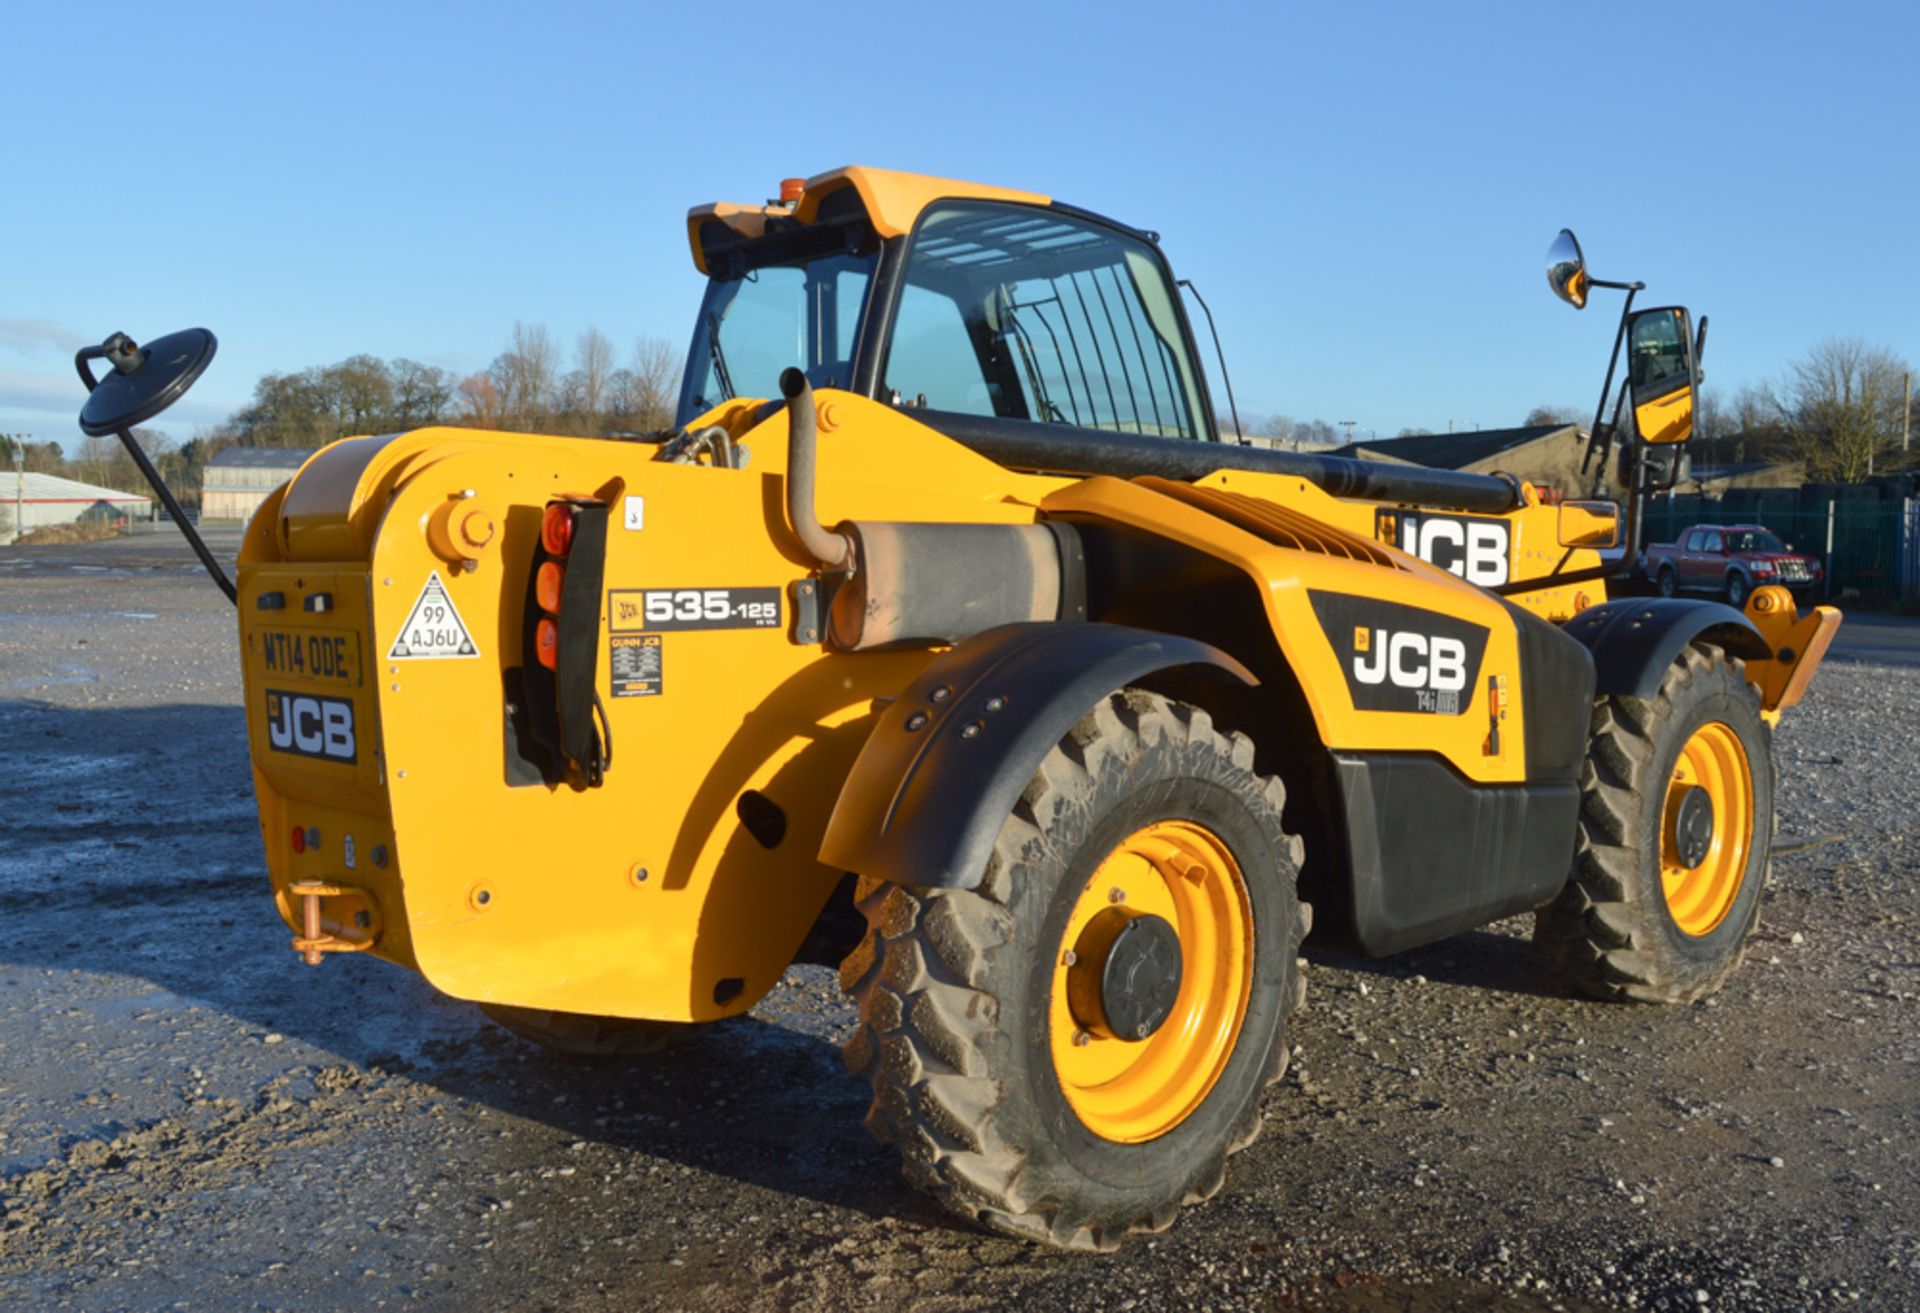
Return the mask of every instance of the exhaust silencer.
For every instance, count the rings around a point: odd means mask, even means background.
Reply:
[[[787,369],[779,382],[789,410],[789,454],[786,493],[789,522],[801,543],[828,572],[846,572],[829,608],[827,642],[840,650],[859,651],[894,645],[951,643],[1002,624],[1029,621],[1086,619],[1084,556],[1073,526],[1055,522],[1022,525],[953,523],[846,522],[830,530],[821,524],[814,510],[817,422],[810,384],[801,370]]]

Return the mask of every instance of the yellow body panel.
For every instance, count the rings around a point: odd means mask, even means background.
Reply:
[[[251,738],[270,870],[284,918],[297,924],[287,885],[304,879],[372,892],[386,915],[376,954],[421,970],[456,997],[578,1012],[692,1021],[743,1011],[779,977],[838,876],[812,859],[827,816],[871,720],[875,699],[896,693],[932,655],[924,650],[845,656],[790,642],[791,583],[808,575],[780,512],[785,417],[756,429],[752,467],[736,471],[654,462],[652,446],[442,429],[334,444],[256,518],[241,565],[240,611]],[[524,596],[539,513],[550,494],[597,493],[615,506],[604,576],[606,589],[768,587],[782,591],[780,628],[665,633],[661,696],[612,699],[600,664],[616,757],[602,789],[506,784],[502,666],[519,665]],[[1013,475],[871,400],[835,396],[836,431],[821,440],[821,512],[830,519],[909,517],[1030,523],[1039,498],[1061,481]],[[360,750],[353,765],[291,754],[270,744],[270,691],[349,699]],[[388,654],[430,575],[437,575],[479,651],[475,658],[391,659]],[[501,511],[505,531],[470,573],[435,551],[428,531],[436,510],[465,493]],[[359,682],[267,669],[268,634],[354,634]],[[734,807],[753,788],[786,811],[789,833],[776,850],[763,850],[737,823]],[[621,528],[626,497],[644,497],[643,529]],[[294,826],[319,831],[319,847],[296,854],[288,842]],[[332,609],[306,612],[303,599],[325,592]],[[260,611],[261,594],[281,592],[284,609]],[[352,835],[356,865],[345,867],[345,836]]]
[[[324,932],[352,939],[354,917],[376,906],[374,954],[419,969],[444,992],[466,999],[589,1014],[697,1021],[744,1011],[779,978],[840,874],[815,861],[826,819],[882,700],[900,692],[934,654],[928,648],[847,655],[792,641],[792,586],[812,569],[784,521],[785,414],[747,428],[755,403],[739,401],[702,419],[734,428],[752,455],[744,470],[657,462],[652,445],[447,429],[338,442],[317,455],[251,525],[240,565],[240,613],[250,731],[270,871],[283,918],[299,927],[298,882],[353,892],[320,898]],[[1328,747],[1432,753],[1483,784],[1526,778],[1513,617],[1488,593],[1388,545],[1362,551],[1388,565],[1284,547],[1142,482],[1011,473],[889,406],[845,393],[820,393],[819,515],[828,525],[847,519],[1030,523],[1045,511],[1090,514],[1147,528],[1243,569],[1259,586],[1276,642],[1306,690]],[[613,763],[599,789],[508,783],[505,668],[521,665],[529,568],[543,505],[558,494],[592,495],[611,505],[604,589],[779,589],[780,627],[664,632],[658,695],[613,697],[608,643],[632,625],[603,611],[597,683],[612,731]],[[1312,612],[1309,590],[1381,597],[1486,627],[1486,653],[1459,715],[1355,710],[1336,654]],[[1339,533],[1372,540],[1382,523],[1378,504],[1340,501],[1297,478],[1223,470],[1197,487],[1262,500]],[[472,657],[395,658],[393,644],[434,577],[478,650]],[[1515,573],[1543,573],[1567,555],[1557,542],[1558,507],[1531,505],[1510,515]],[[319,733],[330,701],[352,706],[353,763],[290,752],[274,733]],[[788,833],[769,851],[742,826],[735,810],[752,789],[784,811]],[[498,529],[469,561],[449,551],[449,508],[481,508]],[[1550,616],[1579,590],[1561,586],[1524,601]],[[1506,681],[1499,735],[1492,735],[1488,676]],[[293,669],[283,657],[291,649],[320,653]],[[319,842],[295,853],[294,827]],[[1599,558],[1579,548],[1567,569]]]
[[[1518,689],[1518,645],[1511,618],[1494,598],[1450,574],[1397,551],[1389,551],[1399,570],[1277,545],[1185,503],[1127,481],[1097,476],[1055,493],[1044,503],[1048,512],[1089,514],[1145,528],[1240,568],[1259,585],[1275,639],[1305,692],[1321,742],[1332,749],[1413,751],[1440,755],[1467,778],[1484,784],[1524,781],[1521,710],[1517,698],[1504,708],[1498,751],[1489,751],[1488,677],[1505,676],[1511,689]],[[1358,710],[1349,699],[1342,661],[1312,608],[1309,591],[1383,599],[1481,625],[1489,632],[1484,656],[1459,714]],[[1236,472],[1219,473],[1204,481],[1299,505],[1335,501],[1301,479]]]

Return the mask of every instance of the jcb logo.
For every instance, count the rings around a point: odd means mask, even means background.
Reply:
[[[1468,708],[1490,633],[1487,628],[1440,612],[1369,597],[1309,590],[1311,606],[1339,660],[1355,710],[1460,715]]]
[[[1353,671],[1362,684],[1376,685],[1388,680],[1398,687],[1456,692],[1466,687],[1467,646],[1459,639],[1401,631],[1355,629]]]
[[[350,763],[357,761],[352,702],[343,699],[268,690],[266,694],[269,746],[276,751],[328,760]]]
[[[1380,511],[1376,537],[1481,587],[1497,587],[1509,581],[1510,536],[1508,523],[1500,520],[1412,512]]]

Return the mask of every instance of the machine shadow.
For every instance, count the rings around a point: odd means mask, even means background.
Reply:
[[[893,1153],[870,1141],[862,1126],[868,1091],[843,1070],[835,1040],[852,1012],[836,1013],[809,990],[784,1012],[792,991],[776,990],[773,1022],[748,1017],[705,1028],[661,1055],[591,1060],[547,1052],[496,1028],[472,1005],[444,997],[413,972],[347,954],[309,968],[296,959],[268,892],[240,707],[205,705],[94,709],[0,699],[0,721],[21,750],[0,783],[0,922],[0,964],[135,977],[197,1006],[216,1009],[251,1028],[311,1044],[318,1067],[341,1062],[391,1078],[406,1079],[557,1131],[818,1203],[941,1227],[954,1223],[900,1183]],[[45,1050],[9,1059],[57,1063],[59,1054]],[[207,1060],[202,1053],[182,1055],[182,1066]]]
[[[1480,928],[1385,958],[1372,958],[1356,952],[1316,945],[1310,938],[1302,951],[1314,967],[1357,973],[1366,976],[1406,981],[1418,976],[1431,983],[1505,994],[1556,999],[1571,997],[1555,980],[1529,940]],[[1309,978],[1309,999],[1314,984]]]

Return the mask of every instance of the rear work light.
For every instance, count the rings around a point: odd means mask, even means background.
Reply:
[[[544,611],[555,615],[559,614],[565,577],[565,567],[554,561],[541,562],[536,575],[536,604]]]
[[[566,502],[552,502],[546,508],[542,519],[541,542],[548,555],[557,558],[563,558],[570,552],[574,531],[574,508]]]
[[[566,494],[551,499],[544,508],[527,596],[523,665],[529,736],[548,757],[541,771],[553,780],[572,775],[590,787],[598,786],[611,761],[611,734],[597,690],[604,563],[608,509],[606,501],[590,495]]]

